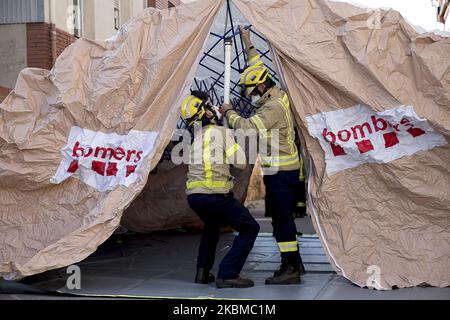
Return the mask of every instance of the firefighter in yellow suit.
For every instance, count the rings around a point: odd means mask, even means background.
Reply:
[[[301,282],[301,275],[305,273],[299,250],[294,214],[297,199],[300,171],[299,153],[295,141],[293,116],[291,112],[289,99],[286,93],[276,86],[257,51],[252,44],[249,31],[241,27],[242,37],[246,46],[248,68],[242,73],[240,81],[243,96],[250,98],[258,108],[253,116],[248,119],[239,116],[230,105],[225,105],[219,110],[226,118],[231,128],[244,130],[253,129],[257,130],[259,137],[267,142],[269,151],[274,148],[278,150],[277,155],[267,154],[261,156],[266,192],[266,210],[272,218],[272,222],[274,233],[281,255],[281,265],[272,277],[266,279],[266,284],[295,284]],[[272,141],[272,134],[278,129],[278,141]]]
[[[252,280],[240,277],[240,273],[257,237],[259,230],[259,225],[244,205],[235,199],[231,191],[233,187],[233,178],[230,172],[230,163],[242,170],[246,165],[246,157],[244,152],[234,140],[231,130],[217,125],[218,118],[205,92],[195,92],[184,100],[181,107],[182,117],[190,126],[197,122],[202,132],[194,131],[194,140],[191,147],[188,171],[187,192],[188,203],[205,224],[202,234],[197,263],[197,273],[194,282],[206,284],[215,281],[215,277],[210,273],[214,263],[216,247],[220,236],[220,227],[229,226],[240,233],[235,238],[232,246],[220,264],[216,284],[217,288],[239,288],[250,287],[254,285]]]

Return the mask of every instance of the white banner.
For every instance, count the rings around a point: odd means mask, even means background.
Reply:
[[[149,155],[153,149],[158,133],[154,132],[130,131],[128,135],[119,135],[114,133],[108,134],[93,131],[74,126],[71,129],[67,145],[62,148],[61,153],[63,159],[55,175],[51,180],[51,183],[58,184],[71,177],[77,178],[94,188],[102,192],[113,190],[116,186],[120,185],[128,187],[137,180],[139,173],[139,168],[142,163],[143,159]]]
[[[311,136],[318,139],[325,153],[326,169],[328,175],[350,168],[356,167],[364,163],[386,163],[405,156],[414,154],[419,151],[429,150],[437,146],[442,146],[448,143],[441,134],[435,132],[425,119],[419,119],[412,106],[402,106],[376,113],[367,106],[359,105],[353,107],[330,112],[325,112],[307,117],[308,130]]]

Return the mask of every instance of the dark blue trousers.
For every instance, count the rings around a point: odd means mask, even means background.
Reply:
[[[240,233],[235,238],[231,248],[223,259],[219,267],[218,278],[223,279],[232,279],[238,277],[253,246],[259,232],[259,225],[252,216],[246,207],[234,198],[233,193],[227,194],[196,194],[188,195],[188,202],[191,207],[205,224],[201,239],[197,263],[197,267],[211,270],[214,264],[217,244],[219,239],[221,226],[230,226]]]
[[[298,197],[297,193],[299,184],[299,170],[295,170],[293,171],[280,171],[274,175],[268,175],[264,176],[264,182],[266,189],[266,209],[267,215],[272,217],[273,232],[277,242],[281,243],[297,241],[297,232],[294,217],[294,212]],[[281,256],[283,261],[293,264],[298,264],[301,260],[297,245],[297,251],[281,252]]]

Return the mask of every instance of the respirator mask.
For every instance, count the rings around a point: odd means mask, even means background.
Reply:
[[[258,107],[260,106],[261,98],[262,100],[262,95],[258,88],[255,88],[250,94],[250,98],[252,102],[252,104],[256,105]]]

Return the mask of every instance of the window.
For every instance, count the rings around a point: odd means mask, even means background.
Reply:
[[[120,26],[120,0],[114,0],[114,28],[117,30],[119,30]]]

